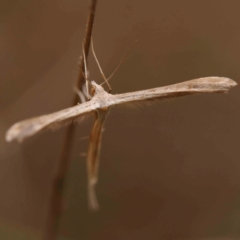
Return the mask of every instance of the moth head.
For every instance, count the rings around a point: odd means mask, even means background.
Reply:
[[[90,91],[92,91],[89,93],[93,96],[98,93],[103,92],[105,92],[104,88],[98,84],[94,81],[91,81],[91,83],[92,87]]]

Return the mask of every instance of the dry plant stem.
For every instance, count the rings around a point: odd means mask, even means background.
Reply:
[[[65,182],[66,174],[68,170],[69,166],[70,159],[69,157],[72,145],[75,126],[72,123],[67,129],[65,135],[62,149],[61,153],[60,158],[57,164],[58,164],[57,170],[54,177],[51,193],[49,209],[46,224],[44,239],[47,240],[53,240],[57,238],[58,228],[60,220],[60,216],[62,211],[63,206],[62,202],[63,194],[63,189]],[[89,16],[86,31],[84,43],[84,50],[86,57],[88,56],[89,48],[91,40],[93,26],[95,14],[97,0],[92,0],[91,3]],[[75,86],[79,89],[83,89],[82,88],[85,82],[85,80],[81,72],[84,68],[84,62],[81,58],[79,66],[80,70],[79,71],[79,76]],[[72,106],[74,106],[78,103],[79,99],[77,93],[74,97]]]
[[[95,191],[95,186],[98,180],[98,173],[99,161],[101,146],[102,133],[103,131],[103,126],[109,110],[109,108],[105,108],[103,109],[97,109],[95,112],[95,120],[90,137],[89,150],[88,148],[87,160],[88,182],[88,197],[89,209],[93,210],[97,210],[99,209],[99,205],[97,199]]]
[[[92,0],[91,3],[89,15],[88,21],[86,29],[85,37],[83,47],[83,49],[87,59],[91,42],[92,32],[94,20],[96,8],[97,0]],[[85,80],[81,73],[81,71],[84,71],[84,62],[83,58],[81,58],[79,66],[80,70],[78,80],[76,85],[77,87],[77,89],[82,89],[83,86],[85,82]],[[76,105],[78,102],[78,97],[76,94],[75,98],[76,97],[73,105]]]
[[[71,147],[73,139],[74,126],[75,125],[71,124],[66,131],[66,133],[64,139],[63,147],[61,153],[59,164],[52,185],[51,195],[48,215],[47,217],[47,221],[44,238],[42,239],[49,240],[53,240],[57,238],[58,229],[60,220],[60,216],[63,209],[63,190],[65,179],[67,168],[68,170],[69,163],[68,158],[69,160],[69,154]]]

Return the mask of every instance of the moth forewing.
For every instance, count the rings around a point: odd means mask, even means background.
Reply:
[[[187,81],[180,83],[162,87],[139,91],[128,93],[114,95],[114,104],[120,104],[137,101],[152,99],[162,99],[167,98],[184,96],[193,94],[204,93],[211,93],[228,92],[230,88],[236,86],[237,84],[236,82],[228,78],[220,77],[204,77],[206,78],[201,78]]]
[[[11,141],[15,139],[21,141],[45,129],[52,128],[57,125],[62,126],[66,121],[71,120],[97,109],[108,107],[114,105],[137,101],[152,99],[162,99],[166,98],[183,96],[192,94],[218,92],[227,92],[232,87],[237,86],[236,82],[228,78],[220,77],[207,77],[192,80],[172,85],[134,92],[113,95],[108,93],[99,85],[93,81],[91,83],[95,90],[95,94],[90,101],[54,113],[33,118],[16,123],[6,132],[6,140]]]
[[[90,102],[85,102],[85,103],[74,106],[54,113],[32,118],[16,123],[7,131],[6,136],[6,141],[18,140],[19,142],[27,138],[32,136],[45,129],[49,129],[57,127],[56,126],[56,125],[61,127],[66,121],[70,121],[81,116],[82,115],[89,113],[96,108],[95,104],[94,104]]]

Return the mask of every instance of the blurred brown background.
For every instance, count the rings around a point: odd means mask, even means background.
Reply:
[[[214,94],[193,96],[136,107],[117,107],[112,109],[106,122],[100,164],[100,181],[97,187],[97,192],[102,210],[96,213],[89,212],[87,206],[85,158],[79,155],[86,152],[88,141],[80,139],[89,134],[92,123],[91,118],[77,126],[65,194],[66,210],[62,217],[59,239],[66,240],[82,239],[86,240],[99,239],[139,240],[148,239],[225,239],[240,237],[240,154],[239,139],[240,129],[239,122],[240,88],[236,87],[228,94]],[[5,1],[1,0],[0,47],[0,135],[0,239],[40,239],[45,225],[52,177],[54,166],[59,156],[65,129],[54,132],[45,132],[26,141],[22,144],[5,142],[4,137],[6,130],[15,122],[30,117],[53,112],[70,106],[73,95],[72,89],[78,73],[77,64],[81,50],[81,43],[84,35],[88,12],[89,1],[77,0],[37,0]],[[106,0],[98,2],[93,33],[96,51],[106,75],[110,75],[129,46],[137,39],[137,43],[110,83],[114,93],[119,93],[161,86],[195,78],[209,76],[227,76],[239,82],[240,76],[240,2],[236,0],[190,0],[172,1]],[[91,79],[101,82],[100,74],[92,57],[88,60]]]

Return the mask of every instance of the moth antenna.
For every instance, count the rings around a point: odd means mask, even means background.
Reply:
[[[109,81],[114,75],[125,59],[133,47],[136,42],[138,41],[136,39],[134,42],[125,54],[115,69],[112,73],[107,79],[106,81],[101,84],[99,85],[102,85],[106,82],[108,84]]]
[[[110,93],[112,89],[111,88],[110,84],[109,84],[105,75],[101,67],[97,57],[94,49],[93,38],[91,38],[91,47],[93,54],[95,60],[98,66],[98,67],[103,79],[104,79],[104,84],[105,82],[108,86],[109,90]]]
[[[109,81],[114,75],[125,59],[133,47],[137,41],[136,39],[133,44],[131,46],[127,51],[117,66],[113,72],[108,78],[107,81]]]

